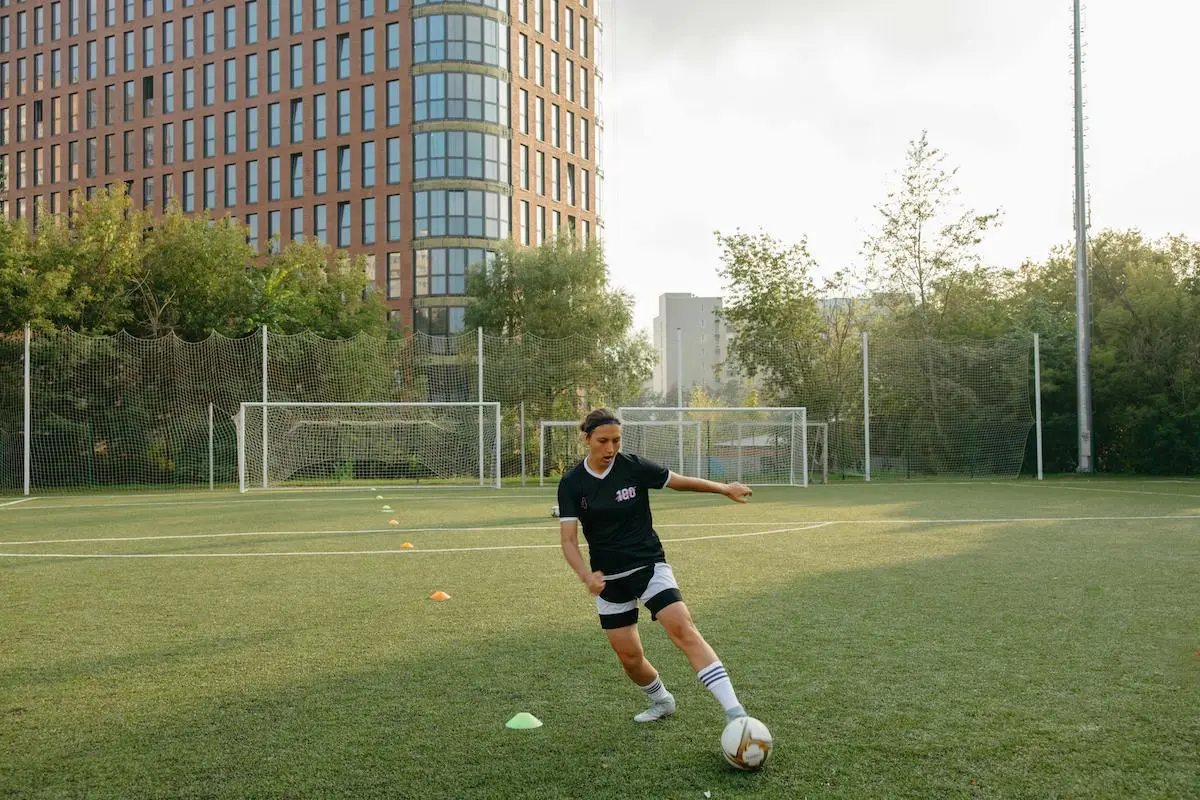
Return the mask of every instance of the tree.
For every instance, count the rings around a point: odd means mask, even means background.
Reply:
[[[535,248],[517,249],[511,245],[502,246],[494,264],[485,270],[476,268],[469,277],[468,294],[471,300],[464,317],[467,329],[482,327],[486,334],[510,338],[515,343],[508,351],[510,363],[504,364],[502,355],[488,358],[497,373],[522,375],[521,398],[537,406],[526,410],[548,420],[575,415],[582,405],[616,404],[637,397],[653,368],[654,353],[645,336],[632,333],[632,297],[608,283],[608,271],[600,244],[593,242],[580,246],[567,236]],[[564,353],[567,346],[572,357],[548,357],[551,349]]]
[[[876,207],[882,218],[879,230],[865,241],[864,254],[868,258],[867,279],[884,305],[888,307],[896,323],[910,335],[945,335],[952,324],[941,318],[953,313],[961,298],[966,303],[978,287],[977,269],[983,265],[978,250],[985,234],[999,223],[1000,211],[978,213],[956,202],[959,190],[955,183],[957,169],[946,171],[946,154],[931,145],[925,131],[908,146],[906,163],[900,175],[900,188],[889,193],[885,201]]]
[[[146,249],[141,271],[133,277],[134,326],[151,338],[174,332],[187,340],[200,340],[216,330],[234,336],[247,332],[247,318],[252,312],[252,267],[254,252],[247,242],[245,227],[231,218],[217,220],[185,215],[176,207],[168,211],[146,234]]]
[[[725,304],[719,314],[733,329],[726,359],[748,378],[762,377],[771,403],[786,405],[803,400],[811,378],[813,364],[819,357],[824,327],[812,278],[817,265],[808,251],[806,240],[787,246],[765,233],[749,234],[738,231],[731,235],[715,234],[721,249],[720,275],[725,281]]]

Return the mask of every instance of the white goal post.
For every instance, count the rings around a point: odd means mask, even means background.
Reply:
[[[497,402],[338,402],[244,402],[235,417],[239,490],[244,493],[253,482],[263,488],[283,486],[394,485],[491,486],[499,489],[501,478],[501,410]]]
[[[697,476],[717,480],[736,480],[753,485],[790,485],[807,486],[810,482],[810,465],[819,469],[823,480],[827,475],[827,424],[815,429],[808,424],[806,407],[622,407],[616,411],[624,426],[650,421],[676,426],[679,450],[684,446],[684,425],[695,423],[702,426],[703,457],[699,461]],[[819,454],[810,453],[810,431],[820,437]]]
[[[703,459],[703,446],[700,422],[684,422],[682,430],[678,422],[644,421],[623,424],[622,450],[645,457],[681,474],[697,474]],[[585,454],[578,420],[544,420],[539,423],[538,456],[539,486],[545,486],[548,468],[556,467],[560,472],[578,462]],[[683,437],[677,436],[681,429]]]

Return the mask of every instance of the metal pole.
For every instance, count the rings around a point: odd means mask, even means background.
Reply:
[[[829,422],[823,424],[822,434],[823,432],[822,457],[822,484],[828,485],[828,450],[829,428]]]
[[[1084,150],[1084,137],[1081,0],[1074,0],[1075,178],[1076,292],[1078,454],[1077,472],[1088,473],[1093,472],[1093,439],[1092,396],[1090,372],[1090,296],[1087,257],[1087,207]]]
[[[31,330],[30,325],[26,324],[24,332],[23,399],[23,494],[27,496],[31,493]]]
[[[213,414],[213,405],[210,401],[208,408],[208,446],[209,468],[209,485],[210,491],[214,489],[214,444],[213,427],[214,423]]]
[[[485,477],[485,460],[484,455],[485,449],[483,427],[484,378],[483,353],[483,327],[477,327],[477,375],[478,391],[477,402],[480,404],[478,408],[478,429],[479,473],[480,486],[484,485]]]
[[[268,484],[268,420],[267,422],[269,395],[268,358],[268,330],[265,323],[262,327],[262,353],[261,357],[262,369],[262,424],[261,428],[262,440],[262,461],[261,476],[262,488],[267,488]]]
[[[1040,338],[1038,333],[1034,333],[1033,337],[1034,353],[1035,406],[1036,424],[1036,441],[1037,475],[1038,481],[1043,480],[1043,446],[1042,413],[1040,378]]]
[[[544,486],[545,466],[545,433],[546,429],[545,422],[543,421],[539,423],[539,455],[538,459],[539,467],[539,486]]]
[[[502,415],[501,408],[498,402],[495,406],[496,416],[496,425],[494,454],[496,467],[495,488],[500,489],[502,485],[501,450]]]
[[[680,326],[676,328],[676,352],[677,408],[683,409],[682,381],[683,371],[682,330]],[[684,467],[683,444],[683,413],[680,409],[677,413],[678,426],[677,435],[678,461],[680,472],[686,474]]]
[[[869,372],[869,335],[865,330],[862,335],[863,389],[864,393],[863,404],[864,447],[865,451],[864,468],[864,478],[868,483],[871,479],[870,415]]]
[[[521,486],[526,485],[526,440],[525,417],[525,402],[522,400],[519,407],[519,427],[520,449],[521,477]]]

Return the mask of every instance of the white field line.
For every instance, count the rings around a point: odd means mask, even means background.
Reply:
[[[376,534],[460,533],[538,531],[551,531],[557,529],[551,525],[514,525],[510,526],[481,526],[303,530],[258,531],[113,537],[98,537],[9,541],[0,541],[0,546],[114,542],[157,541],[284,536],[346,536]],[[1154,515],[1143,516],[1035,517],[919,519],[896,518],[795,521],[794,525],[808,525],[817,527],[858,524],[915,524],[938,525],[969,524],[1008,524],[1026,522],[1148,521],[1200,520],[1200,515]],[[731,521],[715,523],[661,523],[655,525],[655,529],[731,527],[760,527],[762,522]],[[743,534],[729,534],[722,537],[701,537],[706,538],[734,538]]]
[[[1200,495],[1174,492],[1159,492],[1143,490],[1133,490],[1097,487],[1068,486],[1052,484],[1009,484],[996,482],[990,485],[1001,486],[1008,486],[1014,488],[1027,488],[1040,491],[1060,490],[1067,491],[1095,492],[1158,496],[1178,498],[1200,499]]]
[[[717,534],[706,536],[663,539],[664,542],[683,542],[763,536],[771,534],[803,531],[838,525],[886,524],[899,525],[921,524],[936,525],[967,524],[997,524],[1027,522],[1163,521],[1200,521],[1200,515],[1155,515],[1151,516],[1043,517],[958,519],[879,519],[814,521],[781,528],[735,534]],[[556,549],[560,544],[526,544],[444,548],[363,550],[359,551],[309,551],[254,553],[69,554],[53,553],[16,553],[0,552],[0,557],[25,558],[239,558],[257,557],[367,555],[421,553],[440,553]],[[320,532],[316,531],[264,532],[232,534],[206,534],[154,537],[131,537],[111,539],[51,540],[40,542],[10,542],[2,544],[55,544],[97,541],[138,541],[147,539],[202,538],[273,535],[397,533],[397,530],[380,530]],[[411,529],[404,532],[548,530],[543,527]],[[715,527],[719,524],[703,523],[682,523],[655,527]]]
[[[3,503],[0,503],[0,508],[10,507],[19,504],[29,502],[33,500],[40,499],[36,497],[29,497]]]
[[[423,495],[410,498],[385,497],[384,501],[362,498],[344,497],[276,498],[253,499],[239,498],[219,500],[200,500],[145,502],[116,502],[68,503],[38,506],[38,510],[86,509],[97,511],[112,508],[149,507],[208,506],[239,504],[246,506],[263,504],[304,503],[384,502],[405,499],[453,499],[457,502],[472,501],[494,501],[509,499],[502,495],[496,494],[489,496]],[[543,500],[553,497],[548,494],[543,497],[530,496],[522,499]]]
[[[558,549],[560,544],[527,544],[446,548],[365,550],[353,551],[309,551],[250,553],[183,553],[133,554],[64,554],[0,553],[0,557],[27,558],[121,559],[126,558],[148,559],[153,558],[250,558],[271,557],[352,556],[431,553],[449,553],[549,549]],[[689,542],[715,539],[742,538],[808,530],[822,527],[828,523],[813,524],[737,534],[719,534],[710,536],[663,539],[664,542]]]

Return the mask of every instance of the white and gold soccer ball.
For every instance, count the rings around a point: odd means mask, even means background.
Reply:
[[[755,770],[760,768],[767,762],[773,747],[773,737],[765,724],[753,717],[743,716],[734,719],[726,726],[721,736],[721,749],[727,761],[736,768],[742,770]]]
[[[560,516],[559,509],[559,505],[553,505],[550,510],[550,516],[553,518],[557,518]]]

